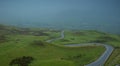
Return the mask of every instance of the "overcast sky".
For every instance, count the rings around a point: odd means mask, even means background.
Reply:
[[[0,23],[15,24],[28,24],[32,25],[34,24],[38,25],[43,23],[48,24],[57,24],[61,26],[61,24],[65,25],[66,27],[69,23],[70,24],[74,27],[79,26],[83,26],[84,28],[84,25],[88,27],[89,29],[88,25],[92,25],[92,27],[98,26],[95,28],[99,28],[99,26],[104,27],[103,28],[108,30],[109,27],[109,30],[114,27],[113,31],[114,30],[118,31],[118,28],[120,28],[120,0],[0,0]]]
[[[102,15],[102,17],[106,16],[104,17],[115,18],[120,18],[120,0],[0,0],[0,20],[3,21],[8,21],[6,20],[15,21],[16,20],[20,21],[18,20],[32,21],[30,20],[34,21],[38,21],[43,22],[41,21],[46,21],[47,18],[49,22],[50,21],[54,21],[56,19],[61,19],[59,18],[63,19],[63,17],[69,19],[69,17],[78,18],[81,17],[81,19],[87,17],[85,18],[92,17],[101,17]]]

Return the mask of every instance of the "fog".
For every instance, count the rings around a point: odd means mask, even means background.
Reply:
[[[0,24],[7,24],[25,27],[44,27],[53,28],[66,29],[70,29],[91,30],[96,30],[103,31],[111,33],[115,33],[120,34],[120,29],[119,31],[120,25],[120,0],[0,0]]]

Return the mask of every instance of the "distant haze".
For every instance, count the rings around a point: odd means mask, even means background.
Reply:
[[[7,24],[19,26],[30,27],[44,27],[55,28],[66,29],[70,29],[91,30],[96,30],[103,31],[111,33],[115,33],[120,34],[120,0],[0,0],[0,24]]]

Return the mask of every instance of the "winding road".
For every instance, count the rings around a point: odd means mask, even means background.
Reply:
[[[104,53],[95,61],[89,64],[85,65],[86,66],[104,66],[105,63],[112,53],[114,49],[113,47],[107,44],[95,43],[88,43],[84,44],[69,44],[63,45],[67,47],[72,47],[85,46],[91,46],[95,45],[100,46],[104,46],[106,49]],[[64,36],[64,31],[61,31],[61,36],[58,38],[57,38],[52,39],[45,41],[50,43],[56,40],[63,39],[65,35]]]

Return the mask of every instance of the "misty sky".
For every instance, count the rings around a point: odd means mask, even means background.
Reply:
[[[0,0],[0,23],[17,24],[36,24],[43,24],[41,23],[48,24],[57,24],[62,25],[70,23],[73,27],[77,24],[78,26],[81,25],[91,25],[95,26],[102,25],[103,27],[103,23],[106,26],[113,27],[114,25],[117,29],[120,25],[120,0]]]

